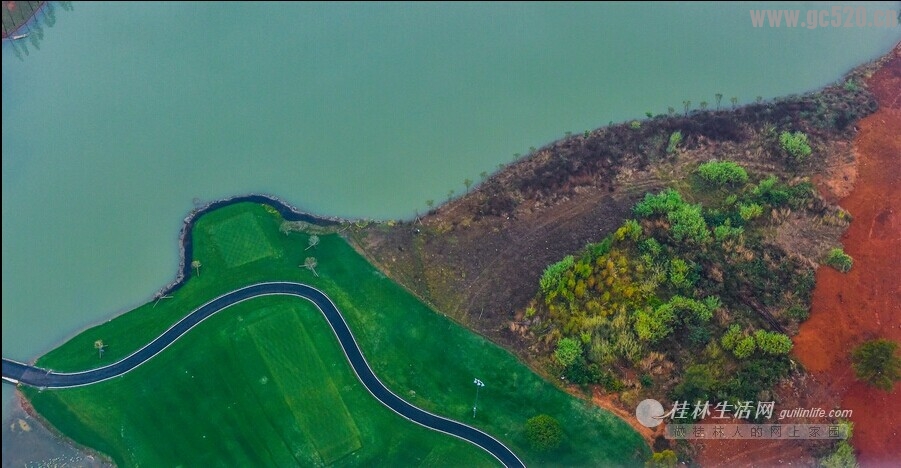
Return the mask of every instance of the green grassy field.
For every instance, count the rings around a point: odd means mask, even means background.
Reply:
[[[356,379],[324,318],[304,300],[266,297],[244,302],[207,320],[159,356],[125,376],[89,387],[56,391],[24,390],[38,411],[71,438],[111,455],[120,465],[320,465],[481,465],[497,463],[490,455],[463,441],[410,424],[374,400]],[[388,387],[418,407],[474,425],[503,441],[529,465],[635,465],[650,454],[639,435],[618,418],[568,395],[541,379],[507,352],[431,310],[371,266],[337,235],[322,236],[319,246],[306,250],[308,237],[302,233],[280,234],[280,217],[258,205],[242,204],[219,209],[200,218],[194,229],[195,255],[204,265],[172,298],[149,304],[82,333],[40,359],[37,364],[57,370],[81,370],[109,363],[134,351],[190,311],[211,298],[241,286],[265,280],[302,281],[324,290],[341,310],[374,371]],[[566,433],[565,443],[552,453],[537,453],[528,446],[523,435],[523,422],[541,412],[558,418]],[[480,393],[478,417],[473,420],[474,376],[487,383]],[[299,266],[308,255],[317,257],[319,278]],[[99,338],[108,346],[101,360],[92,345]],[[250,246],[247,254],[227,250],[241,245]]]

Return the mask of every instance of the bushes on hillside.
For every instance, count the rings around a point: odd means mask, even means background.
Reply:
[[[569,367],[575,363],[582,355],[582,344],[578,340],[571,338],[564,338],[559,340],[555,352],[555,356],[558,362],[565,367]]]
[[[701,205],[695,205],[683,204],[676,209],[668,213],[667,217],[671,224],[670,231],[673,237],[677,241],[687,240],[698,244],[703,243],[710,239],[710,232],[702,214]]]
[[[633,211],[638,217],[645,218],[655,215],[666,214],[684,205],[685,203],[680,194],[675,189],[668,189],[656,194],[647,193],[644,198],[634,206]]]
[[[736,190],[730,200],[710,208],[687,202],[678,191],[670,189],[646,196],[632,208],[636,219],[629,220],[600,242],[589,244],[580,252],[549,266],[540,280],[541,291],[535,299],[534,330],[556,346],[552,363],[554,374],[562,373],[571,384],[599,383],[611,391],[661,384],[660,374],[677,371],[681,377],[662,385],[687,400],[697,397],[718,399],[753,398],[786,374],[791,369],[786,355],[792,348],[791,340],[783,334],[754,329],[763,324],[748,319],[747,295],[758,298],[770,310],[785,310],[809,300],[806,270],[777,247],[760,241],[761,223],[748,222],[769,212],[771,207],[793,202],[797,190],[772,176],[745,190]],[[726,331],[720,320],[712,320],[718,310],[725,319],[739,321]],[[710,180],[742,182],[742,176]],[[807,192],[798,188],[799,200]],[[635,375],[648,377],[636,382]],[[719,243],[708,242],[714,235]]]
[[[851,256],[846,254],[841,248],[834,248],[829,251],[826,261],[826,264],[844,273],[849,272],[853,265],[853,260]]]
[[[807,135],[799,131],[792,133],[783,130],[779,137],[780,144],[783,150],[797,162],[802,162],[813,152],[809,144]]]
[[[765,354],[774,355],[783,355],[787,354],[791,351],[793,344],[790,338],[784,334],[776,332],[768,332],[763,330],[759,330],[754,333],[754,338],[757,348]]]
[[[728,185],[733,186],[742,185],[748,182],[748,175],[743,167],[734,162],[728,161],[711,161],[700,165],[697,170],[697,174],[707,183],[714,186],[724,186]]]
[[[675,131],[670,135],[667,147],[666,152],[671,154],[675,152],[678,146],[683,140],[683,134],[679,131]]]
[[[852,365],[855,371],[857,378],[877,388],[887,391],[892,391],[895,382],[901,379],[901,357],[897,356],[898,343],[885,339],[876,339],[863,343],[852,352]]]
[[[556,291],[562,289],[563,274],[570,268],[571,268],[574,262],[574,257],[571,254],[560,261],[550,265],[546,268],[540,280],[539,284],[543,293],[547,296]]]

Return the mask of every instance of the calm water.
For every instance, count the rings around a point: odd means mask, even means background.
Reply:
[[[4,42],[2,61],[2,355],[28,361],[84,327],[140,304],[175,274],[177,232],[192,203],[253,191],[271,193],[318,214],[383,218],[410,216],[429,199],[442,200],[450,189],[462,192],[462,182],[564,134],[682,106],[682,100],[713,102],[716,91],[748,101],[810,90],[835,80],[852,66],[880,55],[901,38],[898,29],[753,29],[747,5],[687,6],[414,5],[187,5],[160,3],[106,6],[76,2],[71,13],[56,9],[56,25],[44,28],[44,39],[21,58]],[[3,385],[4,418],[11,391]],[[897,9],[895,3],[869,5]]]

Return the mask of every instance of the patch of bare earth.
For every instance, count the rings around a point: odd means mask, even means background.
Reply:
[[[855,217],[842,240],[845,251],[854,258],[854,267],[846,275],[825,266],[818,270],[810,319],[803,324],[796,339],[795,355],[804,366],[838,397],[841,408],[853,410],[854,442],[862,466],[888,465],[901,459],[901,440],[898,435],[901,418],[901,387],[890,393],[871,388],[855,380],[850,366],[849,351],[865,340],[880,336],[901,342],[901,45],[894,49],[894,57],[871,77],[869,85],[880,103],[879,111],[862,120],[854,146],[858,162],[858,175],[854,188],[839,204]]]
[[[901,418],[899,388],[890,394],[873,389],[855,381],[850,365],[849,354],[852,347],[876,335],[901,341],[901,175],[901,51],[900,44],[894,49],[893,56],[870,79],[868,85],[879,100],[880,109],[860,122],[858,134],[853,143],[853,160],[845,152],[837,151],[827,158],[822,176],[813,177],[821,196],[828,201],[838,201],[854,218],[841,240],[845,249],[855,260],[853,270],[846,275],[824,265],[817,270],[811,315],[794,338],[794,354],[807,371],[781,383],[776,393],[781,408],[853,409],[854,434],[853,440],[861,466],[896,466],[901,456],[898,422]],[[762,442],[747,439],[695,442],[696,460],[703,466],[816,466],[816,457],[829,452],[830,446],[821,442],[777,440]],[[844,223],[837,221],[833,224],[801,219],[801,214],[792,216],[777,228],[776,241],[788,251],[815,261],[820,258]],[[798,420],[792,422],[811,423],[832,421]]]
[[[831,122],[848,115],[865,115],[873,98],[859,94],[848,99],[839,85],[809,97],[792,97],[780,102],[752,105],[737,109],[660,117],[642,122],[640,129],[630,129],[628,125],[614,126],[555,142],[484,180],[480,187],[412,222],[374,225],[346,232],[351,243],[378,268],[437,310],[517,354],[521,359],[542,374],[550,347],[532,330],[523,310],[535,295],[539,277],[546,266],[609,234],[631,215],[631,207],[643,194],[667,187],[687,188],[690,173],[700,162],[718,158],[737,161],[754,174],[777,174],[783,181],[811,175],[827,203],[819,205],[823,214],[838,215],[830,204],[845,196],[856,181],[865,180],[865,170],[858,176],[853,146],[854,126],[836,128]],[[811,465],[827,446],[776,441],[712,441],[693,445],[695,459],[705,466],[765,466],[783,463]],[[824,251],[837,243],[848,219],[821,217],[802,212],[783,212],[773,227],[771,241],[789,253],[817,265]],[[827,385],[829,376],[797,374],[775,391],[783,407],[810,407],[839,404]],[[778,148],[777,129],[801,129],[810,136],[817,156],[800,166],[789,164]],[[632,402],[594,389],[591,400],[629,422],[656,451],[666,447],[657,433],[635,424]],[[678,129],[686,139],[674,154],[664,151],[670,134]],[[897,223],[897,215],[882,215],[883,223]],[[856,218],[861,215],[847,207]]]
[[[116,466],[101,455],[85,448],[76,446],[73,442],[56,432],[39,417],[35,415],[33,410],[18,392],[12,405],[11,414],[4,422],[2,429],[2,450],[3,454],[2,467],[63,467],[106,468]]]

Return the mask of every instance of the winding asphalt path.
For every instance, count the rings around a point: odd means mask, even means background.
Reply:
[[[2,377],[4,381],[44,388],[70,388],[98,383],[127,373],[161,352],[202,321],[216,313],[238,303],[261,296],[282,295],[299,297],[310,301],[322,312],[335,334],[352,368],[363,385],[378,401],[406,419],[425,427],[463,439],[487,451],[507,467],[525,467],[524,463],[507,447],[491,436],[471,426],[435,415],[411,405],[389,390],[376,376],[366,361],[345,320],[331,299],[320,290],[304,284],[288,282],[267,282],[249,286],[227,293],[208,302],[182,319],[158,337],[128,357],[107,366],[83,372],[61,373],[35,367],[4,358],[2,360]]]

